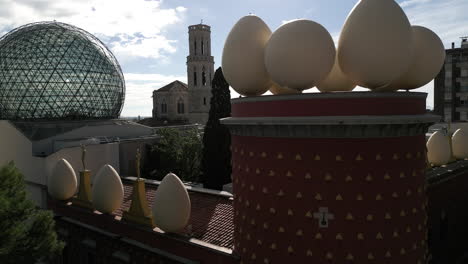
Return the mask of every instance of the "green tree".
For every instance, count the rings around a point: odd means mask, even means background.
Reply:
[[[160,128],[157,132],[159,139],[157,143],[149,147],[148,158],[148,162],[146,162],[146,173],[149,174],[149,178],[160,180],[168,173],[174,173],[183,180],[186,181],[198,182],[200,177],[200,165],[202,146],[200,136],[197,130],[193,129],[186,131],[182,131],[172,128]]]
[[[57,236],[54,227],[55,224],[52,213],[35,207],[34,203],[27,197],[23,175],[15,167],[12,161],[10,163],[0,168],[0,263],[4,264],[9,263],[35,263],[38,261],[46,261],[51,260],[60,254],[64,246],[63,242],[57,240]]]
[[[229,85],[224,78],[221,67],[216,70],[212,83],[212,96],[210,102],[210,107],[209,118],[204,130],[203,141],[202,172],[204,187],[212,189],[222,190],[223,185],[231,182],[231,172],[232,172],[230,147],[231,143],[231,136],[228,128],[224,125],[220,123],[219,118],[229,117],[231,112],[230,96]]]

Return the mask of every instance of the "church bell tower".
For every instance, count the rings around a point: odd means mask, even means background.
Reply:
[[[189,97],[189,117],[191,123],[198,123],[203,125],[207,122],[210,108],[211,88],[211,82],[214,75],[214,60],[212,55],[211,57],[211,33],[210,26],[201,23],[196,25],[192,25],[188,27],[189,31],[189,56],[187,56],[187,74]]]

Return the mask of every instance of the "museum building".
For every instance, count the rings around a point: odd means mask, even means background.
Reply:
[[[252,96],[232,100],[232,116],[220,121],[229,128],[232,136],[233,194],[187,186],[171,173],[160,182],[142,179],[139,174],[141,158],[138,152],[122,151],[126,138],[134,150],[142,140],[151,139],[154,131],[150,128],[117,120],[124,100],[124,81],[119,67],[111,52],[95,37],[72,26],[56,22],[27,24],[0,38],[0,52],[8,52],[3,56],[29,69],[26,73],[9,74],[23,67],[11,67],[12,63],[0,65],[0,89],[5,92],[0,98],[2,119],[2,162],[14,160],[30,186],[39,190],[30,192],[37,203],[54,211],[59,238],[67,244],[57,263],[316,263],[444,263],[464,259],[468,216],[465,209],[467,163],[463,159],[429,169],[426,157],[426,132],[429,125],[437,121],[438,117],[425,113],[426,93],[361,92]],[[77,56],[87,57],[99,62],[77,61]],[[85,156],[80,145],[87,144]],[[31,52],[51,48],[51,52]],[[26,76],[19,81],[14,80],[15,76]],[[102,99],[105,103],[95,106]]]
[[[39,206],[45,208],[47,197],[47,178],[57,160],[67,158],[78,170],[79,166],[80,145],[87,145],[90,160],[88,165],[90,169],[96,170],[104,164],[111,164],[123,175],[133,172],[135,149],[156,140],[154,129],[132,122],[119,119],[125,97],[125,82],[120,66],[111,51],[98,39],[88,32],[68,24],[53,21],[28,24],[13,30],[0,38],[0,129],[2,133],[0,140],[0,162],[4,164],[12,160],[24,175],[30,195]]]

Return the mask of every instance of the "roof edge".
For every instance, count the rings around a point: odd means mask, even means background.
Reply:
[[[186,187],[187,191],[189,191],[217,196],[223,197],[229,199],[233,199],[233,194],[230,193],[225,191],[221,191],[203,188],[189,186],[185,182],[184,185]],[[144,179],[146,184],[157,186],[159,186],[161,182],[161,181],[154,180],[148,179]],[[136,181],[137,177],[129,176],[125,177],[121,176],[122,180],[132,181],[132,182]]]

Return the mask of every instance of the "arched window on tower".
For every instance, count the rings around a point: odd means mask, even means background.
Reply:
[[[204,42],[202,38],[201,45],[201,54],[204,55],[205,49]]]
[[[197,73],[195,69],[194,72],[193,76],[194,86],[197,86]]]
[[[202,74],[202,85],[205,86],[206,86],[206,76],[205,69],[203,69]]]
[[[195,39],[194,42],[194,55],[197,55],[197,43]]]
[[[182,98],[179,98],[177,105],[177,110],[178,114],[183,114],[185,111],[184,106],[184,102]]]
[[[163,99],[161,105],[161,113],[163,114],[167,113],[167,105],[165,99]]]

